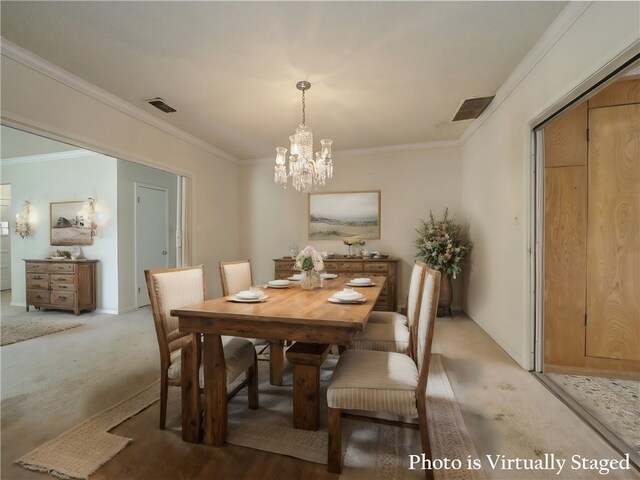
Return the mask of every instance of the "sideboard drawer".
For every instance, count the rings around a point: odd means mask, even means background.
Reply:
[[[77,289],[75,283],[58,283],[52,282],[51,287],[51,291],[54,292],[75,292]]]
[[[295,260],[284,260],[286,261],[282,261],[276,262],[276,270],[293,270],[295,262]]]
[[[52,273],[59,272],[70,273],[74,273],[75,271],[75,264],[53,263],[48,265],[49,269],[47,270]]]
[[[49,291],[41,290],[27,290],[27,303],[30,304],[35,305],[48,304],[50,300],[50,295]]]
[[[335,261],[324,261],[324,267],[326,272],[331,273],[338,271],[339,267],[339,262]]]
[[[388,265],[387,263],[377,262],[373,262],[371,263],[365,263],[364,266],[364,271],[371,272],[381,272],[386,273],[388,270]]]
[[[49,288],[49,283],[48,279],[42,280],[35,280],[27,279],[26,285],[27,289],[38,290],[48,290]]]
[[[75,293],[67,293],[51,292],[51,304],[56,305],[73,306],[75,302]]]
[[[362,272],[363,270],[363,263],[361,262],[340,262],[339,265],[339,271],[346,272]]]
[[[375,305],[375,308],[381,310],[388,310],[389,308],[389,300],[388,296],[381,296],[383,295],[379,296],[377,301]]]
[[[31,281],[40,281],[49,282],[49,274],[45,273],[27,273],[26,276],[28,282]]]
[[[56,283],[73,284],[75,283],[75,275],[63,274],[51,274],[50,279],[52,283]]]
[[[288,279],[291,275],[292,277],[293,272],[289,271],[277,271],[276,274],[276,279]]]
[[[26,271],[29,272],[48,272],[48,264],[46,263],[26,262]]]

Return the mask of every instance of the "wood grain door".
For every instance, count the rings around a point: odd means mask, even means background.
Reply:
[[[587,303],[586,356],[631,360],[640,360],[640,104],[589,109],[589,113],[588,192],[587,273]]]

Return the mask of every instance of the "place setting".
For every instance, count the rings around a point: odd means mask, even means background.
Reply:
[[[294,282],[300,282],[302,279],[302,274],[293,274],[293,275],[287,278],[287,280]]]
[[[330,296],[328,300],[330,303],[343,304],[362,304],[367,300],[366,296],[365,296],[351,288],[346,288]]]
[[[367,287],[373,286],[377,285],[373,282],[372,282],[370,278],[366,278],[362,277],[364,278],[355,278],[349,281],[346,285],[353,287]]]
[[[321,279],[326,280],[334,279],[338,277],[338,275],[334,273],[321,273],[320,275]]]
[[[232,295],[226,297],[226,301],[241,303],[260,303],[266,301],[269,297],[262,290],[258,289],[253,289],[247,290],[240,291]]]
[[[267,288],[281,289],[290,288],[292,285],[292,281],[288,279],[275,279],[277,280],[272,280],[268,282],[267,283]]]

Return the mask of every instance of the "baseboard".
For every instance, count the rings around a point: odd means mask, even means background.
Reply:
[[[545,374],[552,373],[569,375],[592,376],[623,379],[628,380],[640,380],[640,372],[636,371],[623,371],[582,367],[545,364],[543,368]]]
[[[96,309],[95,312],[98,313],[110,314],[114,315],[118,315],[119,312],[117,310],[107,309]]]

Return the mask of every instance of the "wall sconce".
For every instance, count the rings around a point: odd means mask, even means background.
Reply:
[[[20,212],[16,214],[16,219],[15,232],[23,239],[30,236],[32,231],[30,220],[30,201],[25,201],[23,206]]]
[[[89,197],[88,200],[89,203],[88,208],[88,216],[91,230],[91,234],[92,238],[95,237],[97,228],[96,217],[96,206],[95,208],[96,201],[93,197]]]

